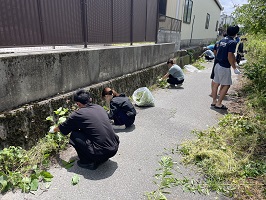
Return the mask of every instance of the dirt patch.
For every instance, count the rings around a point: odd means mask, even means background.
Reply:
[[[236,80],[232,86],[231,87],[229,93],[229,99],[230,101],[228,105],[227,104],[228,110],[228,112],[234,114],[238,114],[242,115],[244,111],[245,105],[245,95],[242,89],[244,85],[244,80],[242,76],[238,76]]]

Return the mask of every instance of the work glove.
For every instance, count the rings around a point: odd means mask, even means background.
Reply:
[[[160,83],[163,79],[161,78],[159,79]]]
[[[55,133],[54,128],[57,126],[51,126],[49,132],[50,133]]]
[[[240,70],[236,68],[235,70],[234,68],[234,73],[236,74],[240,74],[242,72],[238,71]]]

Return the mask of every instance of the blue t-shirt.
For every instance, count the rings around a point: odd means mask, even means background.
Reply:
[[[207,49],[213,51],[215,45],[213,44],[209,45],[208,44]]]
[[[235,53],[237,43],[233,38],[228,36],[228,37],[223,38],[219,43],[219,49],[216,58],[218,62],[221,66],[226,68],[230,68],[231,64],[229,63],[228,56],[228,52]]]
[[[178,65],[174,64],[169,70],[169,75],[170,73],[173,77],[178,79],[179,80],[184,80],[184,74],[182,70]]]

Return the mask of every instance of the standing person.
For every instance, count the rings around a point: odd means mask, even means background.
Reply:
[[[231,70],[231,65],[234,70],[235,75],[240,73],[236,66],[236,62],[235,55],[234,55],[237,43],[234,39],[234,38],[239,31],[239,27],[237,26],[230,26],[227,30],[227,37],[222,39],[219,43],[219,49],[216,56],[217,62],[214,69],[214,80],[213,78],[214,84],[212,90],[212,95],[213,101],[211,105],[215,107],[213,108],[220,109],[227,109],[227,107],[222,104],[223,99],[231,85],[232,85]],[[220,95],[218,101],[217,100],[217,91],[220,84],[222,87],[220,91]]]
[[[236,61],[238,65],[240,62],[244,57],[244,41],[248,41],[247,40],[246,38],[241,38],[241,40],[239,44],[238,45],[236,53],[237,54],[236,57]]]
[[[213,82],[214,76],[214,70],[215,66],[218,62],[216,58],[219,47],[219,41],[217,42],[216,43],[214,47],[213,52],[215,56],[214,62],[210,78],[212,79],[211,84],[211,91],[214,86],[214,80]],[[225,32],[223,35],[224,38],[228,36],[227,35]],[[222,85],[220,88],[221,91],[222,87]],[[214,106],[213,103],[212,106]],[[219,93],[220,95],[220,90]]]
[[[74,95],[74,100],[77,104],[79,108],[77,111],[72,112],[68,119],[57,127],[52,127],[49,132],[60,132],[65,135],[71,133],[70,138],[70,143],[75,149],[80,159],[77,163],[79,167],[85,168],[93,170],[97,168],[100,164],[106,161],[117,153],[119,145],[119,137],[115,134],[113,129],[109,121],[106,111],[99,105],[90,103],[90,94],[83,90],[77,90]]]
[[[173,59],[171,59],[167,61],[167,64],[170,68],[168,72],[169,73],[167,73],[161,78],[164,79],[168,78],[167,81],[170,85],[171,87],[175,87],[175,85],[180,86],[181,86],[184,81],[184,74],[182,70],[178,65],[174,64],[174,63]]]
[[[102,94],[102,98],[104,98],[106,102],[110,104],[110,111],[108,114],[109,119],[113,119],[114,121],[114,125],[125,125],[125,127],[129,127],[134,123],[136,114],[136,111],[133,105],[128,97],[127,98],[125,94],[119,94],[114,90],[108,87],[107,87],[103,89]]]

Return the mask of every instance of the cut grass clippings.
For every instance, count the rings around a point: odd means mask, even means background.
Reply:
[[[263,196],[263,194],[265,199],[265,180],[266,166],[265,151],[265,130],[266,132],[265,116],[244,116],[228,114],[220,121],[218,127],[213,127],[205,131],[197,131],[193,132],[197,135],[197,140],[183,143],[177,150],[183,155],[183,160],[184,164],[194,164],[198,166],[205,175],[209,189],[237,199],[241,199],[245,196],[254,197],[254,195]],[[255,193],[251,191],[256,191]]]

